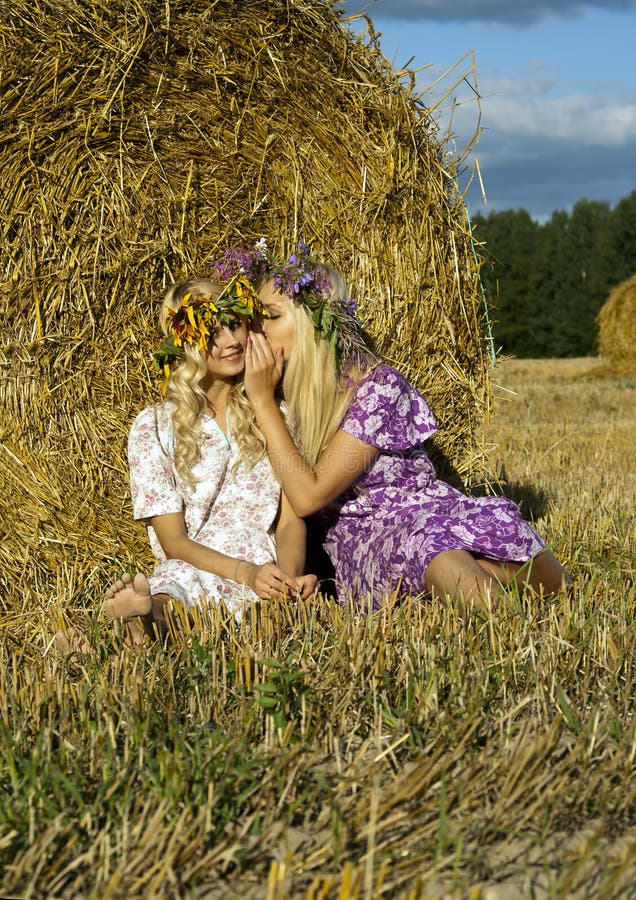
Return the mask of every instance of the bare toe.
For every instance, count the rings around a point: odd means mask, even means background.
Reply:
[[[125,621],[135,617],[148,615],[152,609],[152,599],[149,582],[144,573],[137,573],[133,578],[127,573],[106,592],[103,608],[103,613],[106,619],[110,621],[117,619]]]
[[[128,578],[131,582],[130,586],[138,594],[150,597],[151,593],[149,582],[146,576],[142,572],[137,572],[133,579]]]
[[[116,581],[105,591],[104,598],[109,599],[113,598],[118,593],[123,590],[131,588],[134,580],[129,573],[124,573],[121,578]]]
[[[119,579],[112,584],[111,584],[105,592],[104,597],[107,598],[111,598],[115,596],[115,594],[124,589],[125,585],[123,579]]]

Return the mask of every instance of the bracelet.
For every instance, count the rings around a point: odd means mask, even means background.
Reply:
[[[233,575],[232,580],[237,581],[237,577],[238,570],[241,564],[245,562],[245,560],[241,559],[239,559],[236,564],[235,567]]]

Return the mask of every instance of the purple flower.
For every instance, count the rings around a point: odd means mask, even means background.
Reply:
[[[262,246],[257,246],[253,249],[248,249],[237,247],[229,248],[225,250],[222,257],[212,265],[223,280],[227,280],[238,274],[243,274],[249,280],[254,280],[264,269],[266,265],[266,256]]]
[[[357,305],[355,299],[348,297],[344,297],[341,302],[346,313],[353,318],[357,318]]]

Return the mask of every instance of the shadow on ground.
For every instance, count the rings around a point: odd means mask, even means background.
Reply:
[[[546,515],[550,498],[548,493],[542,488],[526,482],[509,480],[503,466],[497,480],[490,485],[490,492],[498,496],[504,496],[518,504],[522,515],[526,520],[533,522]]]

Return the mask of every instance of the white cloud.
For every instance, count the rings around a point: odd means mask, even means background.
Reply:
[[[462,150],[479,125],[491,139],[480,143],[488,143],[488,157],[508,158],[515,146],[514,156],[527,156],[531,151],[532,141],[539,139],[551,142],[571,142],[573,146],[621,148],[636,139],[636,90],[616,94],[575,92],[565,96],[555,94],[560,82],[558,69],[535,59],[517,73],[508,72],[480,77],[478,85],[479,103],[475,92],[463,82],[450,94],[445,106],[437,112],[443,131],[448,129],[452,110],[450,129],[455,136],[456,148]],[[452,77],[457,80],[457,72]]]
[[[566,96],[554,95],[559,83],[557,70],[536,59],[520,70],[480,79],[482,137],[473,152],[479,163],[488,200],[488,206],[482,208],[478,181],[471,190],[471,209],[525,208],[536,218],[545,219],[556,209],[569,209],[582,197],[614,203],[636,189],[636,90],[618,95],[572,93]],[[460,153],[477,127],[479,108],[468,90],[461,99],[454,112],[452,125],[456,152]]]
[[[526,138],[540,136],[551,139],[578,142],[590,146],[622,146],[636,137],[636,101],[630,104],[618,102],[612,99],[577,95],[568,97],[552,99],[532,99],[494,97],[489,100],[484,122],[485,127]]]
[[[543,137],[550,140],[570,141],[588,146],[620,147],[636,138],[636,91],[616,95],[575,93],[567,96],[552,96],[551,91],[557,81],[554,70],[542,70],[539,63],[535,70],[527,76],[523,73],[518,77],[508,74],[501,78],[485,78],[480,85],[484,128],[522,138]]]

